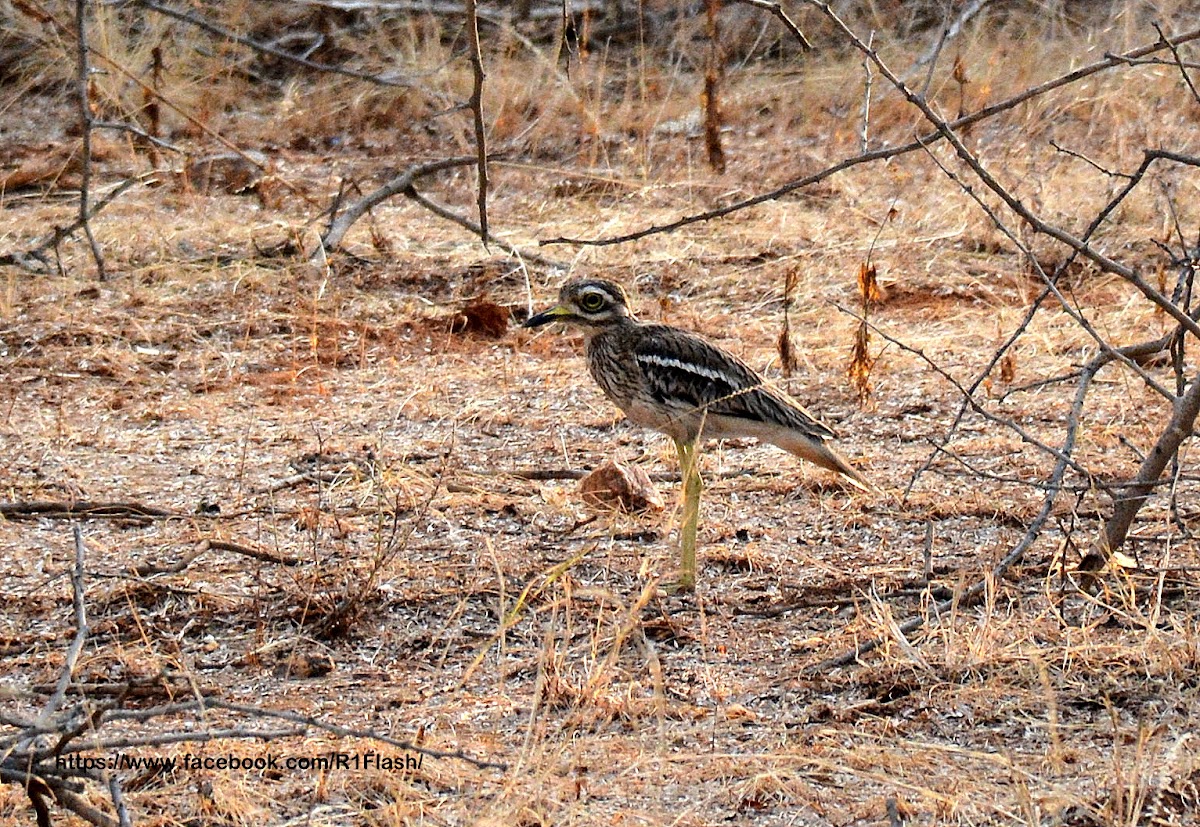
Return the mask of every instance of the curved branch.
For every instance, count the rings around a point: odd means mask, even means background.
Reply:
[[[406,192],[420,178],[439,171],[475,163],[477,159],[473,156],[459,156],[436,161],[412,165],[377,189],[365,196],[331,219],[329,227],[321,240],[322,246],[326,251],[336,250],[340,245],[345,234],[355,222],[376,206],[394,195]]]

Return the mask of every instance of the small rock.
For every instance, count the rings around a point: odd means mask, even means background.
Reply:
[[[584,502],[595,507],[623,510],[629,512],[660,511],[665,507],[664,499],[642,467],[626,465],[610,459],[581,480],[579,490]]]

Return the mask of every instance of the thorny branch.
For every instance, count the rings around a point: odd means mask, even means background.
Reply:
[[[1180,329],[1200,338],[1200,326],[1188,312],[1148,283],[1136,270],[1097,251],[1083,239],[1077,238],[1061,228],[1044,221],[999,182],[967,148],[946,121],[935,113],[927,101],[907,88],[879,56],[847,27],[826,3],[808,0],[824,12],[854,46],[865,54],[896,89],[932,123],[979,180],[1034,229],[1061,242],[1105,271],[1120,276],[1176,321]],[[1174,414],[1151,452],[1143,462],[1136,479],[1115,501],[1113,514],[1085,561],[1087,571],[1098,569],[1125,538],[1136,514],[1145,503],[1167,465],[1176,456],[1181,444],[1191,433],[1200,409],[1200,377],[1196,377],[1186,391],[1174,401]],[[1121,191],[1130,192],[1153,161],[1166,160],[1200,168],[1200,158],[1166,150],[1145,150],[1142,166]],[[1104,345],[1102,354],[1106,359],[1119,358],[1121,349],[1110,348],[1077,314],[1074,318]],[[1170,399],[1174,396],[1156,384],[1137,366],[1125,359],[1151,385]],[[1051,280],[1047,280],[1047,286],[1057,291]],[[1160,36],[1160,43],[1170,44],[1165,37]],[[965,191],[973,195],[972,189],[964,186]]]
[[[858,313],[848,308],[835,304],[838,310],[866,325],[874,332],[890,343],[924,361],[931,369],[954,387],[963,398],[963,403],[987,420],[1010,429],[1023,441],[1050,455],[1085,477],[1090,477],[1089,472],[1062,450],[1055,448],[1036,438],[1014,421],[993,413],[981,404],[978,399],[944,368],[926,354],[922,349],[914,347],[887,333]]]
[[[1047,284],[1030,305],[1021,321],[967,388],[972,396],[1025,332],[1036,314],[1051,295],[1058,295],[1064,308],[1069,307],[1054,286],[1077,258],[1079,253],[1073,249],[1051,276],[1045,273],[1034,255],[998,217],[994,212],[989,210],[973,190],[963,185],[964,190],[985,210],[993,221],[1022,252]],[[1135,173],[1124,176],[1128,181],[1095,216],[1080,236],[1081,241],[1088,242],[1104,221],[1143,179],[1154,159],[1146,155]],[[964,401],[942,440],[942,445],[947,444],[956,431],[969,407],[968,403]],[[931,465],[936,455],[934,451],[912,476],[903,494],[906,498],[917,481]],[[939,161],[939,166],[950,175],[948,171]],[[951,174],[952,179],[957,182],[957,178]],[[930,151],[930,156],[937,160]]]
[[[884,76],[935,128],[938,134],[952,146],[958,156],[989,190],[993,192],[1036,231],[1055,239],[1094,263],[1102,270],[1119,276],[1135,287],[1153,303],[1170,315],[1195,337],[1200,338],[1200,325],[1146,281],[1132,268],[1105,255],[1064,229],[1043,220],[997,180],[975,155],[963,143],[953,125],[937,114],[923,96],[912,91],[891,70],[875,51],[860,39],[837,15],[827,3],[807,0],[824,12],[854,46],[865,54]],[[1200,158],[1163,150],[1146,150],[1144,166],[1153,160],[1165,159],[1200,167]]]
[[[1060,307],[1095,341],[1099,348],[1137,374],[1148,387],[1170,402],[1174,402],[1176,395],[1163,386],[1136,362],[1122,354],[1119,349],[1114,348],[1095,328],[1080,309],[1073,305],[1058,287],[1058,279],[1048,275],[1033,252],[982,198],[931,152],[931,157],[940,169],[974,201],[998,229],[1013,243],[1043,280],[1046,288],[1059,302]]]

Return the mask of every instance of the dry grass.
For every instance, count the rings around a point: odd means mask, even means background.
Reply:
[[[1176,519],[1158,497],[1146,509],[1131,546],[1144,568],[1110,580],[1096,597],[1062,589],[1059,564],[1089,542],[1108,504],[1093,492],[1062,500],[1050,528],[1010,575],[922,632],[904,637],[896,625],[931,602],[921,578],[928,525],[934,585],[949,594],[979,580],[1022,536],[1042,496],[940,458],[903,501],[848,492],[771,448],[740,441],[707,450],[699,595],[667,598],[656,586],[675,573],[674,513],[641,517],[588,511],[571,480],[532,481],[523,472],[594,467],[613,454],[665,474],[674,468],[667,441],[628,426],[587,380],[572,337],[515,331],[500,339],[451,331],[451,321],[473,297],[521,307],[549,299],[562,274],[525,274],[406,200],[386,203],[348,235],[349,255],[324,263],[252,253],[290,239],[310,249],[342,176],[368,188],[411,161],[471,150],[468,115],[425,116],[469,89],[454,33],[425,20],[388,26],[361,50],[371,71],[388,55],[425,80],[419,93],[297,75],[266,85],[229,70],[252,60],[151,16],[148,26],[170,47],[164,91],[189,118],[169,116],[163,135],[197,155],[225,150],[208,132],[271,157],[274,187],[243,195],[200,191],[118,136],[100,162],[101,184],[151,172],[159,185],[129,192],[93,222],[115,278],[96,284],[82,244],[63,245],[61,277],[4,268],[0,282],[0,501],[138,501],[173,510],[178,518],[85,520],[92,635],[76,675],[81,683],[191,686],[508,764],[505,772],[426,757],[420,770],[268,774],[202,770],[125,780],[137,823],[822,824],[1008,824],[1116,825],[1193,823],[1197,816],[1200,635],[1193,477],[1180,482]],[[854,339],[857,272],[870,260],[888,294],[870,319],[968,381],[1021,318],[1040,284],[1004,238],[927,156],[913,154],[713,222],[618,247],[542,248],[580,273],[603,273],[630,285],[643,315],[698,329],[776,377],[785,279],[798,273],[789,316],[799,362],[787,388],[844,435],[840,445],[890,493],[901,492],[958,410],[957,392],[916,357],[873,339],[872,402],[862,409],[845,374]],[[488,70],[493,145],[510,153],[493,168],[492,226],[511,243],[624,232],[743,198],[857,152],[863,76],[857,59],[832,49],[795,65],[754,58],[727,71],[727,173],[714,177],[684,124],[695,114],[702,74],[684,39],[592,52],[568,74],[552,52],[500,31]],[[973,128],[967,137],[984,162],[1046,216],[1077,228],[1111,196],[1113,180],[1049,145],[1051,139],[1110,168],[1131,169],[1147,145],[1196,152],[1197,106],[1169,66],[1104,73]],[[61,520],[0,521],[4,711],[34,711],[70,640],[70,531]],[[1045,30],[1016,12],[968,28],[939,65],[931,91],[947,113],[960,106],[949,64],[963,58],[968,110],[1154,36],[1139,5],[1085,27],[1058,5]],[[1011,387],[1070,371],[1094,352],[1092,340],[1056,306],[1036,315],[1004,378],[987,386],[994,408],[1050,442],[1060,434],[1074,388],[1057,385],[1003,397]],[[1167,406],[1133,378],[1109,368],[1089,404],[1076,455],[1096,473],[1126,478],[1163,423]],[[1198,225],[1196,170],[1165,169],[1098,234],[1103,249],[1153,260],[1170,233],[1167,192],[1187,233]],[[0,173],[73,141],[51,62],[0,87],[0,113],[26,112]],[[1126,285],[1080,266],[1069,274],[1070,294],[1114,343],[1140,342],[1168,328]],[[971,416],[948,447],[975,471],[1036,482],[1052,464],[1009,433]],[[0,252],[24,249],[75,211],[69,191],[53,185],[3,194]],[[317,735],[275,743],[227,742],[189,748],[194,753],[297,756],[391,748]],[[871,140],[901,143],[922,127],[912,108],[878,88]],[[177,573],[135,575],[139,566],[176,561],[208,537],[299,560],[288,567],[212,548]],[[125,68],[145,66],[147,41],[100,19],[97,46]],[[141,92],[114,72],[98,81],[113,118],[139,112]],[[473,175],[464,169],[425,186],[469,215]],[[813,665],[877,636],[886,643],[856,667],[813,672]],[[884,55],[901,68],[928,47],[928,33],[883,43]],[[0,819],[28,819],[24,792],[0,786]],[[1027,239],[1048,262],[1063,254],[1044,239]],[[326,622],[353,595],[353,612]]]

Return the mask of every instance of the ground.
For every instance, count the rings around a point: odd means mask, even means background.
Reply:
[[[1029,262],[926,154],[852,168],[820,185],[725,218],[616,247],[536,246],[537,239],[627,232],[746,197],[855,154],[861,77],[849,55],[828,71],[845,83],[797,91],[766,69],[730,78],[726,173],[707,169],[701,141],[669,130],[596,134],[595,165],[561,171],[549,133],[535,136],[540,156],[494,163],[491,223],[508,243],[627,285],[642,316],[697,330],[748,360],[839,432],[838,447],[882,489],[863,494],[773,448],[748,440],[706,445],[697,593],[675,595],[678,474],[668,440],[629,425],[587,378],[577,334],[517,327],[524,313],[551,304],[565,272],[521,263],[402,197],[387,201],[352,230],[343,253],[310,255],[343,175],[366,191],[412,160],[438,158],[438,139],[397,155],[386,128],[280,146],[263,123],[280,114],[263,103],[256,118],[213,115],[214,130],[273,159],[268,182],[238,195],[162,172],[110,205],[92,222],[112,275],[99,282],[84,244],[63,245],[61,274],[5,266],[0,311],[1,526],[0,692],[6,716],[34,716],[56,681],[72,637],[73,524],[85,540],[88,637],[67,701],[123,694],[128,709],[203,695],[316,718],[349,731],[134,747],[104,740],[124,733],[274,726],[236,711],[107,723],[94,755],[304,758],[332,753],[399,758],[397,769],[180,770],[122,775],[137,824],[395,823],[562,824],[1183,824],[1196,822],[1199,639],[1195,479],[1186,452],[1173,513],[1164,494],[1146,506],[1127,549],[1138,565],[1110,572],[1090,594],[1066,576],[1112,506],[1095,490],[1060,494],[1045,531],[999,580],[991,574],[1036,518],[1053,461],[1006,428],[971,413],[951,432],[967,386],[1025,315],[1042,284]],[[1109,160],[1120,167],[1155,139],[1194,152],[1195,109],[1165,69],[1160,97],[1125,103],[1118,78],[1028,105],[968,133],[971,146],[1054,221],[1093,215],[1113,188],[1100,172],[1047,146],[1052,139],[1103,155],[1112,122],[1125,124]],[[1058,446],[1075,383],[1020,387],[1078,369],[1097,345],[1058,303],[1036,313],[1011,362],[976,392],[987,410]],[[1089,399],[1075,456],[1105,479],[1129,477],[1169,416],[1170,406],[1132,374],[1107,367]],[[1146,340],[1170,327],[1121,280],[1080,264],[1068,274],[1070,299],[1117,345]],[[578,494],[578,475],[610,458],[642,465],[665,492],[665,511],[630,515],[590,508]],[[75,213],[74,191],[51,186],[4,195],[0,253],[25,249]],[[1163,259],[1165,201],[1154,192],[1127,204],[1101,240],[1125,259]],[[68,143],[69,105],[52,93],[23,93],[32,113],[8,167]],[[856,275],[871,263],[888,294],[870,308],[870,392],[864,400],[846,375],[861,309]],[[145,152],[106,136],[97,173],[103,187],[149,168]],[[430,179],[427,190],[468,216],[474,205],[472,168]],[[908,140],[917,123],[894,96],[877,104],[880,134]],[[1194,234],[1197,175],[1165,175]],[[0,789],[0,820],[31,821],[27,795],[13,784]],[[789,273],[795,283],[786,314],[799,365],[784,377],[778,356]],[[1083,61],[1154,38],[1140,31],[1077,53]],[[481,300],[505,307],[500,331],[470,322]],[[786,117],[792,94],[824,101],[804,123]],[[984,581],[983,599],[932,607]],[[882,644],[855,660],[828,662],[873,639]],[[1063,256],[1046,238],[1028,237],[1040,257]],[[898,625],[925,612],[929,622],[906,635]],[[1040,79],[1019,76],[997,99]]]

